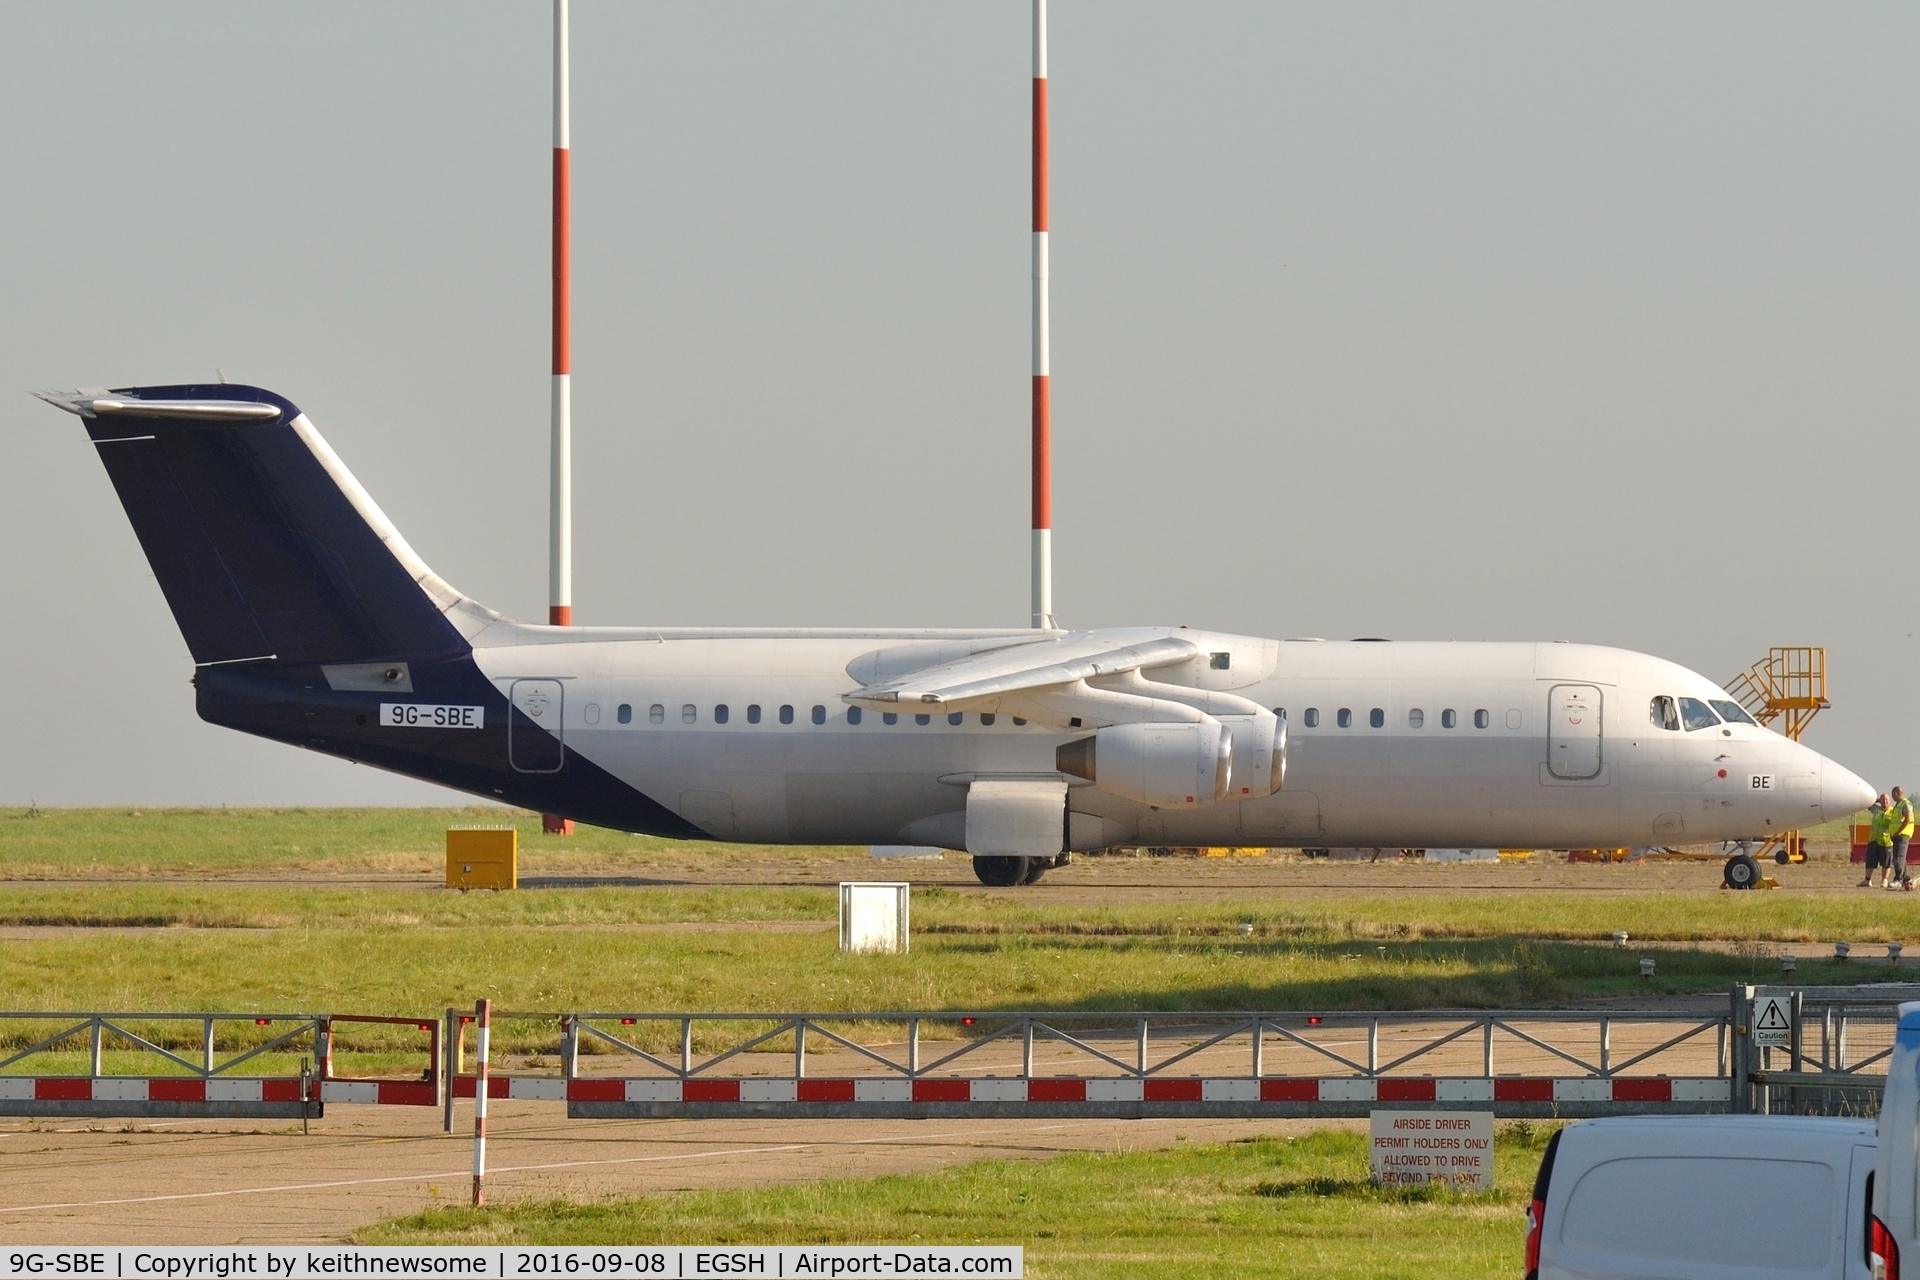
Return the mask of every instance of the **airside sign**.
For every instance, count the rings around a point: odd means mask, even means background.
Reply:
[[[1464,1191],[1490,1191],[1494,1184],[1493,1149],[1493,1116],[1491,1112],[1417,1111],[1374,1111],[1370,1112],[1370,1160],[1372,1181],[1382,1185],[1421,1185],[1434,1182],[1445,1183]]]

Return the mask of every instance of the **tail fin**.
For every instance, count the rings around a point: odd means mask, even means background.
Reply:
[[[197,664],[273,659],[285,662],[338,662],[466,651],[467,643],[446,613],[465,600],[425,567],[296,406],[281,396],[255,387],[223,384],[137,388],[41,398],[82,417]]]

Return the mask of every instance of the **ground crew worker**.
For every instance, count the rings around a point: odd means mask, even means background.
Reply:
[[[1891,870],[1892,836],[1888,820],[1889,798],[1882,792],[1869,808],[1870,829],[1865,851],[1866,874],[1858,887],[1887,887],[1890,882]],[[1877,871],[1879,875],[1879,884],[1875,883]]]
[[[1892,837],[1892,861],[1894,882],[1902,889],[1911,890],[1913,886],[1907,864],[1909,843],[1915,829],[1915,813],[1913,804],[1905,797],[1902,787],[1896,786],[1890,792],[1891,804],[1887,812],[1888,823]]]

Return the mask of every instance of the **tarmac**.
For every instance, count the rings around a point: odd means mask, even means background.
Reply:
[[[471,1200],[472,1105],[460,1104],[454,1134],[442,1133],[440,1109],[336,1105],[303,1136],[297,1123],[0,1121],[0,1243],[37,1245],[318,1243],[347,1241],[357,1229],[384,1218]],[[1213,1142],[1365,1124],[1361,1121],[1049,1121],[703,1120],[566,1121],[556,1105],[494,1100],[489,1109],[489,1203],[564,1198],[581,1201],[691,1188],[750,1187],[831,1178],[917,1172],[980,1159],[1043,1159],[1069,1151],[1155,1149],[1180,1141]]]

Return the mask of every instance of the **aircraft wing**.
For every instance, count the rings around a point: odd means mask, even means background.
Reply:
[[[843,695],[846,702],[888,711],[904,704],[947,707],[954,704],[1072,684],[1078,681],[1172,664],[1194,658],[1201,650],[1197,642],[1158,631],[1072,633],[1062,638],[981,653],[879,681]]]

